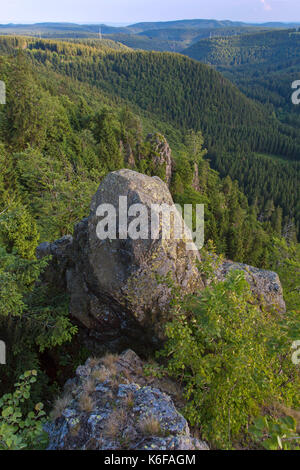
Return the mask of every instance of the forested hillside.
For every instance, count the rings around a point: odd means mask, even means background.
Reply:
[[[289,60],[291,64],[296,62],[299,52],[300,34],[294,30],[291,30],[255,32],[244,32],[244,34],[230,37],[214,37],[202,40],[196,43],[185,50],[185,55],[198,60],[201,62],[213,65],[224,66],[228,65],[263,64],[274,65],[275,61],[278,65],[283,61]]]
[[[300,125],[300,107],[293,104],[291,98],[292,91],[291,84],[300,77],[300,34],[295,30],[274,31],[262,32],[232,37],[201,40],[196,44],[187,49],[184,53],[200,61],[214,66],[250,98],[260,102],[268,109],[270,114],[276,115],[282,126],[294,141],[298,138]],[[286,164],[278,158],[279,152],[270,152],[273,158],[262,158],[261,152],[246,157],[245,166],[242,171],[235,163],[236,157],[223,158],[219,155],[214,161],[214,166],[223,174],[229,174],[234,178],[238,178],[243,189],[253,203],[261,192],[268,191],[272,194],[274,203],[279,205],[291,214],[288,207],[296,207],[295,215],[299,228],[299,164],[295,162]]]
[[[283,124],[286,130],[296,139],[299,134],[299,107],[293,105],[291,98],[292,91],[291,84],[298,79],[300,72],[300,33],[295,30],[283,30],[246,34],[239,36],[223,38],[213,38],[209,40],[202,40],[185,51],[186,54],[202,62],[210,64],[217,68],[224,75],[237,85],[241,91],[251,98],[256,100],[268,107],[270,113],[275,113],[277,117]]]
[[[299,200],[299,175],[300,135],[292,125],[281,123],[274,115],[271,109],[247,98],[232,84],[212,68],[176,54],[130,51],[115,51],[108,49],[105,42],[97,47],[97,40],[90,45],[78,43],[60,43],[55,41],[15,39],[7,37],[1,40],[0,46],[5,51],[17,50],[20,45],[24,52],[35,64],[84,83],[89,83],[116,100],[121,99],[157,120],[170,124],[184,134],[190,129],[203,132],[208,155],[216,169],[220,170],[223,176],[229,174],[240,182],[241,186],[264,219],[269,204],[282,208],[284,225],[291,225],[294,219],[299,234],[299,215],[294,202]],[[268,165],[268,160],[255,157],[262,154],[280,157],[292,166],[280,176],[280,182],[274,177],[273,166]],[[295,192],[288,190],[295,187]],[[279,190],[281,183],[283,191]]]
[[[284,123],[299,130],[299,108],[292,104],[291,97],[292,90],[291,86],[294,81],[298,79],[300,72],[300,33],[293,30],[287,30],[241,36],[240,39],[235,38],[226,40],[225,44],[213,39],[215,46],[215,51],[207,49],[207,55],[200,58],[204,63],[208,61],[232,81],[248,96],[269,106],[271,111],[275,111],[278,118]]]
[[[226,27],[226,22],[207,21],[199,24],[192,24],[181,22],[174,22],[174,24],[164,23],[160,24],[143,24],[135,30],[135,26],[132,27],[132,31],[120,32],[114,32],[109,34],[105,34],[105,37],[122,43],[134,49],[138,49],[154,51],[163,51],[183,53],[192,45],[198,43],[198,41],[204,38],[233,36],[250,32],[268,29],[261,26],[238,26],[233,23],[231,25],[229,21]]]
[[[1,294],[8,301],[1,304],[1,337],[17,344],[16,355],[5,380],[13,380],[27,361],[38,365],[37,349],[54,347],[71,338],[73,329],[66,316],[66,299],[54,297],[49,304],[48,294],[39,289],[33,296],[27,289],[37,277],[43,265],[33,260],[38,241],[51,240],[72,232],[74,223],[86,215],[91,197],[107,172],[126,166],[126,148],[130,147],[135,157],[137,170],[164,177],[162,168],[153,166],[152,160],[155,150],[145,138],[140,118],[121,100],[103,93],[98,86],[93,87],[54,71],[49,59],[54,62],[58,54],[49,50],[68,51],[74,55],[78,69],[84,71],[86,62],[79,68],[78,51],[83,54],[84,46],[42,42],[46,51],[35,49],[26,54],[23,49],[14,56],[5,55],[0,58],[0,74],[7,84],[8,95],[6,106],[1,107],[0,238],[2,250],[0,273],[2,277]],[[171,185],[174,198],[179,202],[206,203],[206,237],[213,240],[217,250],[232,258],[267,267],[272,257],[271,236],[280,233],[281,227],[270,219],[265,225],[257,221],[257,209],[248,206],[246,198],[229,178],[221,180],[204,159],[202,135],[192,132],[179,134],[169,126],[168,131],[176,137],[178,144],[174,154],[177,164]],[[146,129],[160,127],[160,122],[144,116],[142,120]],[[193,189],[194,167],[197,163],[199,170],[200,192]],[[6,318],[11,315],[14,321],[6,331]],[[35,311],[34,317],[25,314],[19,321],[20,312]],[[65,66],[69,73],[72,67],[70,59]],[[36,65],[38,57],[46,66]],[[46,317],[48,326],[45,331],[43,324]],[[87,48],[88,53],[95,54],[93,49]],[[63,68],[60,60],[56,69]],[[17,362],[22,353],[22,363]],[[114,57],[112,50],[108,57]],[[25,344],[28,355],[24,354]]]
[[[219,197],[213,187],[222,184],[217,175],[209,169],[209,161],[202,159],[198,162],[203,168],[201,196],[192,192],[193,166],[199,156],[204,142],[199,132],[182,127],[177,132],[172,123],[167,125],[160,121],[158,113],[137,114],[138,109],[133,103],[131,112],[127,101],[120,98],[112,91],[115,85],[113,72],[110,73],[112,86],[100,87],[97,80],[93,86],[74,79],[80,71],[90,74],[85,62],[79,68],[78,51],[82,54],[86,51],[101,60],[107,54],[87,46],[42,42],[39,44],[49,47],[46,51],[28,48],[28,53],[20,52],[12,58],[4,55],[1,60],[1,74],[8,84],[9,93],[7,106],[2,108],[2,139],[7,153],[19,155],[11,166],[22,165],[20,176],[25,185],[20,194],[36,215],[40,233],[43,239],[59,237],[70,231],[75,220],[81,218],[100,176],[113,169],[120,168],[126,164],[125,154],[120,150],[120,142],[129,142],[133,152],[144,151],[146,156],[151,154],[151,148],[143,142],[148,131],[163,130],[173,144],[175,158],[177,162],[177,171],[173,182],[175,194],[182,199],[186,188],[190,187],[187,198]],[[221,251],[240,260],[262,262],[264,256],[261,243],[265,236],[258,237],[258,252],[252,247],[246,248],[250,238],[245,238],[245,253],[236,254],[235,248],[229,249],[230,244],[234,245],[240,239],[239,235],[226,246],[225,237],[217,233],[229,229],[228,223],[216,216],[225,202],[214,202],[219,206],[206,235],[213,238]],[[52,213],[39,198],[39,185],[33,190],[43,172],[43,158],[45,158],[45,170],[48,166],[59,175],[58,181],[54,176],[47,184],[49,199],[46,191],[45,196],[56,215],[49,222],[47,214]],[[241,211],[245,210],[245,223],[250,214],[245,197],[239,192],[236,184],[227,179],[224,183],[228,194],[234,193]],[[63,185],[69,181],[63,201],[52,196],[51,180]],[[48,56],[54,62],[59,53],[62,58],[67,51],[71,61],[59,63],[55,73],[50,66]],[[18,189],[20,181],[14,171],[10,174],[9,165],[5,171],[12,179],[8,187]],[[70,213],[66,208],[74,197],[80,199]],[[56,73],[61,67],[74,77],[66,77],[63,71]],[[30,176],[32,164],[37,172],[36,177]],[[115,53],[111,50],[108,55],[111,63]],[[193,141],[197,141],[198,154],[193,148]],[[81,188],[86,185],[85,192],[78,191],[77,184]],[[41,162],[39,166],[33,165],[34,159]],[[261,224],[255,224],[259,230],[263,228]],[[150,162],[146,171],[152,171]],[[71,58],[73,53],[75,58],[72,66]],[[75,74],[69,73],[73,67]],[[187,158],[191,163],[186,166]],[[32,180],[33,187],[28,186]],[[61,209],[60,217],[56,217]],[[55,51],[49,52],[50,47]],[[108,83],[103,80],[102,85]]]
[[[228,344],[237,344],[244,355],[236,362],[231,377],[239,381],[241,365],[249,376],[253,392],[257,393],[257,367],[262,385],[268,376],[268,393],[248,397],[248,382],[241,381],[233,398],[237,402],[246,396],[245,412],[232,416],[236,437],[258,413],[264,398],[281,399],[290,406],[297,406],[297,373],[289,357],[290,343],[297,331],[299,256],[291,214],[296,201],[299,140],[290,137],[288,131],[260,104],[250,100],[220,74],[211,68],[179,55],[128,51],[117,44],[93,41],[66,42],[4,37],[0,39],[0,76],[7,86],[7,103],[0,110],[0,337],[10,348],[8,363],[0,377],[0,395],[11,390],[17,378],[27,370],[34,370],[39,378],[28,401],[30,407],[42,399],[48,410],[65,382],[91,353],[77,336],[78,325],[69,314],[69,297],[39,280],[50,258],[36,260],[36,246],[42,241],[52,241],[73,231],[74,224],[88,215],[90,201],[99,184],[109,172],[122,168],[129,168],[151,176],[156,175],[166,180],[166,167],[157,163],[158,152],[156,141],[167,145],[163,132],[170,142],[175,162],[169,189],[177,203],[205,203],[205,235],[208,261],[213,251],[228,258],[260,267],[278,270],[282,277],[288,309],[282,327],[282,318],[248,304],[249,294],[242,279],[236,278],[206,289],[205,321],[208,310],[214,323],[206,327],[209,341],[217,333],[220,347],[214,357],[223,357]],[[279,153],[293,171],[280,179],[287,190],[280,194],[279,177],[275,171],[270,175],[272,186],[257,177],[257,167],[247,166],[253,152]],[[209,394],[204,408],[208,414],[202,416],[192,402],[189,411],[191,422],[203,421],[208,436],[214,435],[217,445],[228,446],[224,423],[215,418],[215,410],[223,416],[223,401],[216,403],[214,395]],[[208,374],[203,384],[213,383],[211,390],[232,395],[228,383],[220,374],[226,367],[213,364],[208,353],[205,358]],[[271,317],[268,346],[263,345],[251,334],[251,375],[244,359],[249,344],[244,341],[254,324],[265,327]],[[241,182],[244,174],[254,182],[247,191],[255,190],[255,203],[249,204],[238,183],[226,175],[228,162]],[[174,353],[182,341],[176,335],[177,330],[189,335],[192,330],[176,323],[169,326],[169,345]],[[210,167],[209,158],[221,159],[223,178]],[[202,345],[193,349],[195,364],[202,364]],[[220,331],[219,327],[220,304],[229,312]],[[173,374],[182,373],[181,357],[174,357]],[[240,336],[238,343],[228,335],[233,323]],[[277,194],[282,209],[286,200],[285,213],[272,202]],[[196,302],[188,318],[199,317]],[[270,156],[258,155],[258,162],[267,162]],[[261,179],[269,169],[268,165],[264,170],[259,168]],[[203,262],[203,268],[211,272],[211,266]],[[290,387],[281,387],[281,381],[288,381]],[[280,345],[278,355],[272,344]],[[185,377],[187,385],[191,377]]]

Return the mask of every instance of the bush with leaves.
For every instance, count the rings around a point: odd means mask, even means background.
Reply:
[[[270,257],[269,263],[271,268],[278,273],[284,288],[285,301],[286,301],[288,310],[296,312],[299,318],[300,308],[300,244],[288,244],[285,239],[273,238],[269,257]],[[295,339],[300,338],[298,335]],[[299,330],[298,334],[300,334]]]
[[[45,413],[43,410],[43,404],[39,403],[35,405],[34,410],[27,413],[23,411],[23,405],[30,397],[31,385],[36,382],[37,371],[34,370],[25,372],[19,379],[15,386],[15,392],[4,395],[0,400],[0,450],[20,450],[24,449],[31,450],[45,449],[47,442],[47,436],[43,429],[43,425],[45,421]]]
[[[48,260],[46,259],[40,261],[24,259],[15,254],[9,253],[7,251],[4,247],[0,245],[0,325],[1,323],[1,317],[6,317],[10,316],[15,317],[20,317],[26,308],[25,303],[25,297],[38,279],[41,272],[47,264]]]
[[[0,393],[5,391],[14,383],[16,379],[24,370],[33,368],[40,369],[39,355],[47,349],[51,349],[70,341],[77,332],[77,327],[71,323],[68,312],[68,298],[61,293],[57,293],[38,281],[42,272],[48,263],[48,257],[41,260],[27,260],[13,253],[8,253],[0,244],[0,337],[7,345],[9,352],[5,369],[1,371],[0,384]],[[40,382],[35,388],[34,392],[41,387]]]
[[[260,416],[255,420],[253,424],[249,429],[249,431],[254,440],[265,449],[270,450],[300,450],[300,436],[297,432],[297,422],[292,416],[286,416],[276,419],[271,419],[270,417]]]
[[[288,335],[278,327],[279,321],[276,314],[259,307],[256,303],[243,272],[231,271],[224,282],[213,282],[197,296],[190,296],[174,301],[173,312],[173,320],[166,327],[167,341],[164,350],[159,354],[168,359],[165,371],[184,385],[186,402],[185,415],[191,424],[200,428],[203,437],[218,448],[232,448],[236,440],[240,439],[253,418],[259,415],[262,407],[269,405],[274,401],[285,401],[288,406],[299,405],[299,397],[297,392],[299,385],[299,376],[290,359],[290,343]]]

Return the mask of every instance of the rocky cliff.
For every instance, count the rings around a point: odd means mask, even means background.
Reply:
[[[37,253],[39,258],[50,254],[54,257],[45,279],[66,291],[70,294],[70,313],[86,328],[92,331],[99,343],[109,343],[118,349],[134,345],[138,347],[139,340],[143,344],[163,339],[163,326],[169,317],[170,303],[172,296],[171,289],[167,282],[162,280],[168,275],[174,285],[186,293],[191,293],[203,286],[196,264],[199,254],[195,247],[194,251],[187,251],[187,240],[167,239],[163,237],[163,222],[159,217],[159,207],[153,209],[153,205],[165,204],[169,207],[173,205],[172,197],[166,184],[156,177],[152,178],[129,170],[122,170],[109,174],[101,184],[92,201],[90,216],[78,224],[75,228],[73,237],[68,236],[53,243],[45,243],[39,246]],[[112,204],[116,209],[119,205],[119,196],[126,196],[128,207],[134,204],[141,204],[147,209],[149,228],[151,224],[150,218],[155,216],[159,219],[157,238],[138,239],[126,238],[100,240],[97,235],[97,226],[99,219],[96,209],[103,204]],[[119,227],[120,214],[117,213],[116,223]],[[176,212],[175,216],[182,223],[181,216]],[[129,216],[128,224],[134,218]]]
[[[183,237],[179,239],[172,237],[166,239],[163,235],[164,223],[159,217],[159,207],[162,203],[172,207],[173,201],[167,185],[157,177],[152,178],[129,170],[121,170],[109,174],[100,185],[92,201],[90,215],[75,227],[74,235],[65,237],[53,243],[43,243],[37,250],[38,258],[51,254],[53,258],[44,279],[70,295],[70,313],[93,338],[99,353],[101,348],[120,351],[133,346],[138,352],[155,344],[164,339],[164,325],[170,318],[170,303],[172,299],[171,285],[184,294],[192,293],[203,289],[206,281],[199,274],[197,263],[201,262],[201,255],[194,246],[194,250],[186,250],[191,241]],[[150,218],[156,216],[160,220],[156,239],[138,239],[120,237],[118,232],[116,239],[99,239],[97,232],[97,225],[100,219],[96,209],[103,204],[109,204],[119,208],[119,196],[126,196],[128,207],[138,204],[145,206],[150,228]],[[265,304],[283,312],[285,308],[280,281],[277,274],[226,260],[216,271],[217,278],[222,281],[230,269],[239,269],[245,271],[247,279],[256,297]],[[116,227],[119,227],[121,213],[116,211]],[[178,212],[174,217],[184,224]],[[128,223],[135,218],[129,216]]]
[[[155,168],[160,168],[164,167],[165,172],[164,179],[168,186],[170,186],[175,166],[175,163],[172,156],[172,152],[170,147],[165,137],[160,134],[156,133],[154,134],[148,134],[146,142],[149,142],[153,150],[152,155],[152,162]]]

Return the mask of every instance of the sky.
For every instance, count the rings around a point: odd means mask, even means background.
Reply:
[[[278,21],[287,22],[300,22],[300,15],[299,0],[7,0],[0,0],[0,24],[13,23],[58,22],[93,23],[116,23],[129,24],[142,21],[163,21],[183,19],[208,18],[213,19],[228,19],[237,21],[256,22]]]

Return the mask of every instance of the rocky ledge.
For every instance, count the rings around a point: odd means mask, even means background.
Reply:
[[[143,375],[143,364],[139,357],[129,349],[119,356],[108,355],[101,360],[89,359],[84,366],[78,367],[75,378],[67,382],[63,398],[59,399],[55,405],[53,412],[53,421],[48,423],[45,428],[49,436],[49,450],[173,450],[208,450],[207,444],[191,436],[188,424],[184,417],[177,411],[171,397],[155,386],[160,385],[167,387],[166,384],[149,384],[150,379]]]

